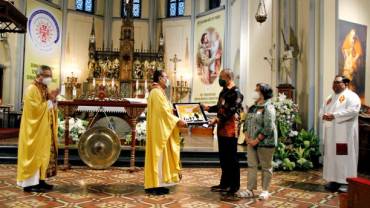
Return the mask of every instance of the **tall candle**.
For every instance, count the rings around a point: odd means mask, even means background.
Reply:
[[[94,77],[93,79],[93,83],[92,84],[95,89],[96,82]]]
[[[145,80],[145,91],[147,91],[147,80]]]
[[[114,87],[114,78],[112,78],[112,80],[111,85],[113,89]]]
[[[137,79],[136,81],[136,89],[137,91],[139,87],[139,83]]]
[[[103,86],[105,86],[106,85],[105,78],[104,76],[103,78]]]

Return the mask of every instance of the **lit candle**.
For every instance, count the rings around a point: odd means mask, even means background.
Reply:
[[[139,87],[139,83],[137,79],[136,81],[136,89],[137,91]]]
[[[114,87],[114,78],[112,78],[112,82],[111,83],[113,89]]]
[[[93,83],[92,84],[95,89],[96,82],[94,77],[93,79]]]
[[[104,76],[103,78],[103,86],[105,86],[106,85],[105,78]]]
[[[147,80],[145,80],[145,91],[147,91]]]

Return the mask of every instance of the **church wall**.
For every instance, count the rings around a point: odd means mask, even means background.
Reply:
[[[255,20],[255,14],[257,10],[259,0],[249,0],[248,3],[248,17],[249,21],[248,25],[249,39],[249,46],[247,54],[249,62],[247,64],[245,69],[241,66],[242,70],[248,70],[246,77],[241,77],[246,79],[246,87],[244,91],[245,99],[245,104],[252,105],[253,101],[250,95],[254,91],[256,84],[262,82],[270,84],[275,89],[274,75],[268,62],[264,60],[264,57],[270,57],[269,51],[275,43],[273,36],[273,17],[271,16],[272,12],[272,0],[265,1],[266,9],[268,15],[267,21],[261,24]],[[247,57],[241,57],[242,59]]]
[[[96,15],[100,15],[102,16],[104,15],[105,3],[106,0],[95,0],[95,13]],[[75,0],[68,0],[68,9],[73,10],[75,10]]]
[[[345,21],[353,22],[358,24],[367,25],[367,43],[366,50],[367,48],[366,55],[366,70],[365,75],[366,73],[365,84],[365,104],[370,106],[370,12],[369,14],[370,8],[370,1],[366,0],[354,0],[350,1],[344,0],[338,0],[338,18],[342,20],[347,20]]]
[[[3,72],[4,73],[3,93],[2,99],[3,104],[8,104],[15,105],[17,101],[16,96],[15,97],[16,92],[22,89],[22,86],[20,86],[16,83],[16,79],[18,74],[23,73],[23,71],[19,71],[23,65],[22,63],[18,63],[19,58],[19,54],[23,54],[23,49],[19,44],[19,40],[24,38],[24,34],[11,33],[7,33],[7,39],[0,41],[0,64],[4,64],[5,68]],[[21,11],[20,6],[20,0],[15,0],[14,3],[15,7]]]
[[[65,60],[62,64],[62,72],[61,74],[63,83],[66,79],[66,76],[70,76],[72,70],[79,78],[79,83],[87,79],[88,73],[87,67],[88,59],[88,52],[89,36],[91,31],[93,16],[81,12],[69,11],[67,19],[67,27],[65,49]],[[103,48],[103,35],[104,21],[103,17],[95,16],[95,23],[96,45],[97,48]]]
[[[169,60],[176,54],[181,61],[177,63],[177,78],[179,79],[182,74],[184,79],[190,80],[192,75],[192,70],[190,56],[190,54],[188,58],[185,57],[186,51],[186,44],[188,44],[188,50],[189,54],[191,53],[190,49],[190,45],[191,31],[191,22],[190,18],[184,19],[185,18],[177,19],[167,19],[163,19],[163,32],[165,43],[165,67],[166,71],[172,74],[168,74],[173,78],[174,63]],[[185,40],[188,39],[188,41]]]
[[[230,52],[229,56],[230,63],[228,67],[232,69],[234,72],[236,84],[239,86],[240,80],[240,40],[241,28],[240,30],[241,18],[240,14],[241,10],[240,8],[241,6],[241,0],[236,0],[232,3],[231,8],[231,28],[229,38],[230,36]]]

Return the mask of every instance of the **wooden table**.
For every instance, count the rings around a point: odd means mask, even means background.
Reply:
[[[135,159],[136,137],[136,126],[138,117],[142,114],[147,106],[147,103],[134,103],[127,100],[113,101],[91,100],[75,100],[71,101],[62,101],[58,102],[59,109],[63,112],[64,117],[65,121],[69,121],[72,115],[77,111],[78,107],[84,106],[109,107],[115,107],[122,108],[123,112],[121,118],[127,121],[131,128],[131,133],[132,139],[130,159],[130,171],[135,171]],[[69,122],[65,122],[64,140],[65,144],[64,151],[64,162],[63,169],[70,169],[69,158],[69,145],[70,141],[69,134]]]

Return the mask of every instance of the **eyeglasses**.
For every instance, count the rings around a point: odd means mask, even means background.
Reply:
[[[343,81],[334,81],[333,84],[338,84],[343,83]]]
[[[42,74],[43,77],[48,78],[53,76],[50,74]]]

